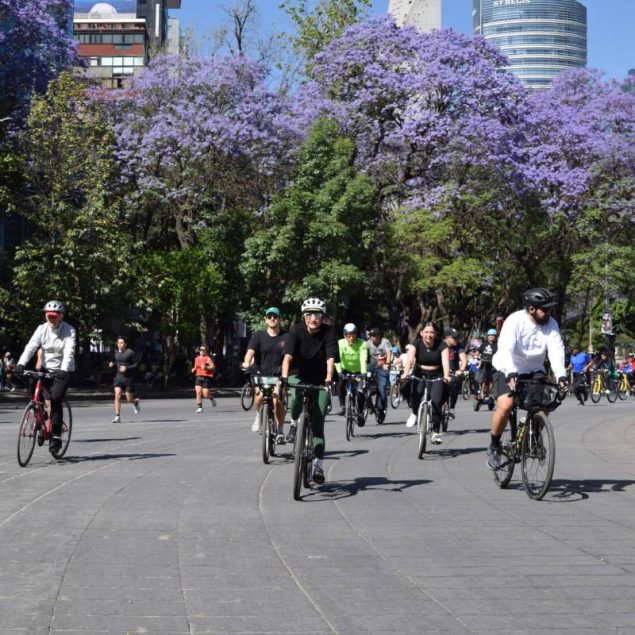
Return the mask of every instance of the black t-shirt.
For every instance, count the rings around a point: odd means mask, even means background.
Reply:
[[[444,340],[436,340],[430,348],[425,345],[421,337],[418,337],[414,340],[413,345],[416,350],[415,361],[417,365],[434,366],[442,367],[442,358],[441,354],[448,346]]]
[[[285,352],[293,357],[290,373],[298,376],[302,382],[312,384],[324,384],[327,370],[327,359],[334,358],[337,362],[338,356],[338,348],[337,335],[332,327],[322,324],[315,335],[311,335],[304,324],[300,323],[293,326],[287,335],[286,347]]]
[[[461,342],[455,346],[447,346],[449,351],[449,367],[451,371],[456,372],[460,367],[460,355],[466,352]]]
[[[493,357],[497,350],[498,343],[496,341],[491,343],[487,342],[483,343],[479,348],[481,361],[487,363],[491,363]]]
[[[253,333],[247,348],[255,351],[254,361],[264,375],[276,375],[280,373],[282,360],[285,350],[286,334],[281,332],[271,337],[266,330],[261,330]]]

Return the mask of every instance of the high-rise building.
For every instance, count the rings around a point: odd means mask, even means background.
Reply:
[[[555,77],[569,69],[587,66],[587,8],[577,0],[473,0],[473,33],[483,36],[509,58],[511,71],[530,89],[547,89]]]
[[[162,50],[166,51],[170,49],[169,33],[179,35],[178,20],[168,17],[168,9],[178,9],[181,5],[181,0],[109,0],[109,2],[94,2],[94,0],[75,0],[75,9],[73,21],[74,38],[80,41],[79,55],[87,61],[87,68],[83,71],[86,77],[98,80],[103,88],[125,88],[128,78],[138,74],[154,54]],[[168,29],[170,19],[172,23]]]
[[[394,17],[398,26],[411,26],[415,28],[420,32],[427,32],[437,28],[441,28],[441,8],[442,0],[389,0],[388,12]]]

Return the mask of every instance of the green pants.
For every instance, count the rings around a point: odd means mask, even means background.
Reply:
[[[326,391],[321,390],[319,391],[311,391],[309,398],[309,409],[312,428],[314,452],[316,457],[321,460],[324,456],[325,447],[324,428],[324,422],[328,401],[328,395]],[[302,383],[298,376],[289,376],[290,396],[290,407],[291,417],[294,421],[298,419],[302,410],[302,399],[304,390],[294,388],[295,384]]]

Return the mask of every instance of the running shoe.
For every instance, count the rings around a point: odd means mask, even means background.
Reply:
[[[54,455],[58,453],[62,446],[62,441],[61,437],[57,436],[53,436],[50,441],[49,446],[49,451]]]
[[[283,433],[278,433],[276,436],[276,444],[279,445],[285,445],[286,442],[285,437]]]
[[[203,410],[202,406],[198,406],[196,410],[196,414],[202,413],[203,411]]]
[[[319,485],[324,483],[325,479],[324,472],[322,468],[316,465],[313,470],[312,479],[314,483]]]
[[[117,415],[112,419],[112,423],[121,423],[121,420],[119,415]]]
[[[286,437],[287,444],[288,443],[294,444],[296,437],[297,426],[297,423],[292,423],[290,426],[289,431]]]
[[[134,414],[137,415],[140,413],[140,402],[138,398],[134,400],[133,404]]]
[[[432,444],[442,444],[443,440],[442,438],[442,434],[437,432],[433,432],[431,439]]]
[[[495,470],[499,469],[501,461],[501,452],[500,448],[494,448],[490,447],[487,452],[487,465],[491,470]]]
[[[411,428],[415,426],[416,425],[417,417],[415,414],[410,414],[406,422],[406,427]]]
[[[254,432],[259,432],[260,428],[260,419],[259,414],[256,414],[254,421],[251,427],[251,431]]]

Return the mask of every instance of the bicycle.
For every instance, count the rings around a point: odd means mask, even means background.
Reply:
[[[617,400],[618,394],[616,383],[608,377],[607,369],[599,369],[592,373],[591,390],[591,399],[593,403],[599,403],[603,394],[605,395],[609,403],[613,403]]]
[[[475,378],[473,371],[468,371],[463,373],[461,377],[461,383],[462,381],[461,390],[462,398],[465,400],[469,400],[471,396],[478,394],[478,385]]]
[[[249,375],[246,381],[241,390],[240,399],[241,406],[243,410],[248,411],[252,408],[254,401],[255,394],[255,390],[253,385],[251,381],[251,377]]]
[[[401,371],[393,367],[389,372],[389,383],[390,387],[389,392],[389,398],[390,404],[393,409],[398,409],[403,399],[400,384],[400,377]]]
[[[622,371],[618,371],[617,392],[618,396],[620,400],[627,400],[632,389],[629,379],[628,375]]]
[[[549,489],[555,466],[555,440],[552,426],[547,414],[559,407],[567,394],[558,385],[542,379],[518,379],[514,393],[514,404],[509,421],[501,438],[501,463],[493,472],[494,479],[500,489],[505,489],[511,480],[516,463],[521,463],[521,474],[524,487],[528,497],[539,501]],[[527,411],[527,415],[518,421],[518,409]]]
[[[365,421],[367,420],[369,413],[374,414],[377,424],[380,425],[384,423],[386,414],[385,411],[380,408],[380,403],[378,386],[375,378],[375,374],[373,372],[365,385],[365,395],[363,416]]]
[[[411,379],[421,382],[425,382],[425,386],[424,393],[421,400],[417,414],[416,427],[416,432],[418,436],[418,458],[421,459],[426,451],[428,436],[431,442],[433,432],[431,422],[431,386],[433,382],[439,381],[443,381],[443,377],[433,378],[420,378],[413,375]],[[449,414],[446,407],[446,413],[449,419]],[[446,430],[447,428],[447,420],[446,422]],[[447,405],[447,401],[444,405]]]
[[[298,420],[294,450],[294,463],[293,496],[294,500],[300,500],[301,488],[310,489],[313,467],[314,452],[310,408],[312,401],[320,390],[329,390],[324,386],[305,384],[296,384],[293,388],[302,392],[302,409]]]
[[[366,376],[361,374],[342,373],[341,376],[345,383],[345,427],[347,441],[350,441],[354,434],[354,430],[359,418],[358,401],[358,393],[364,391]]]
[[[265,376],[258,373],[252,376],[253,385],[258,387],[262,392],[263,398],[259,412],[262,453],[263,463],[268,464],[271,456],[275,456],[276,448],[277,426],[274,415],[275,411],[274,392],[279,380],[277,376]]]
[[[50,377],[52,373],[24,370],[22,376],[29,380],[29,387],[31,394],[30,402],[26,407],[22,416],[20,424],[17,449],[17,459],[20,466],[25,467],[29,462],[33,454],[36,442],[41,448],[47,440],[52,440],[52,423],[47,411],[43,391],[45,378]],[[61,434],[62,444],[59,450],[50,452],[54,458],[58,460],[64,456],[68,448],[72,432],[72,411],[68,402],[65,398],[62,403],[63,411],[63,421]]]

